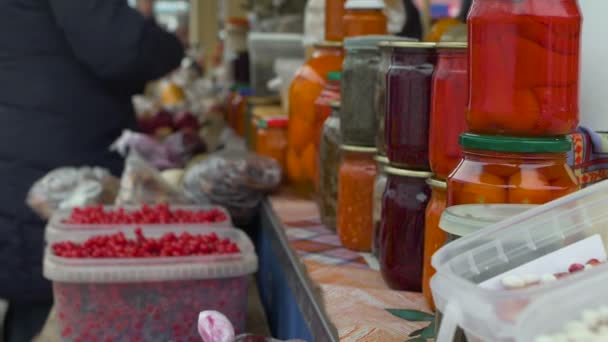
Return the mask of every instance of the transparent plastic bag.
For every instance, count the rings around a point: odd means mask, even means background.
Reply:
[[[115,204],[120,205],[163,204],[161,203],[178,204],[191,204],[191,202],[182,192],[168,184],[157,170],[149,164],[140,156],[134,152],[130,152],[128,157],[125,162],[125,168],[120,183],[120,187]]]
[[[213,203],[225,206],[229,211],[235,222],[240,225],[247,224],[253,217],[261,200],[265,194],[277,188],[281,180],[281,169],[277,162],[272,159],[260,156],[250,152],[230,150],[214,153],[204,160],[188,169],[184,175],[183,184],[188,196],[197,202],[208,199]]]
[[[53,170],[35,183],[30,190],[27,197],[26,202],[38,215],[44,219],[50,218],[55,210],[79,206],[99,204],[109,204],[113,203],[117,195],[119,184],[119,180],[111,174],[105,169],[97,167],[83,167],[79,168],[71,167],[64,167]]]

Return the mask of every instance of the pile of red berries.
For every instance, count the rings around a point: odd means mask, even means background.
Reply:
[[[216,233],[195,235],[185,232],[178,235],[171,233],[167,233],[158,238],[152,238],[144,236],[142,229],[138,227],[135,231],[136,239],[129,239],[121,232],[115,234],[94,236],[81,243],[77,243],[70,241],[59,242],[52,244],[52,250],[55,255],[68,258],[134,258],[157,257],[169,257],[200,256],[216,254],[232,254],[240,252],[238,245],[229,239],[220,239]]]
[[[71,224],[164,224],[187,223],[195,224],[206,223],[218,223],[227,221],[228,217],[224,212],[216,208],[208,210],[190,210],[176,209],[172,210],[168,204],[160,204],[153,206],[143,205],[140,209],[134,210],[127,210],[123,208],[105,210],[103,206],[95,206],[80,208],[74,208],[69,218],[65,219],[62,223]]]

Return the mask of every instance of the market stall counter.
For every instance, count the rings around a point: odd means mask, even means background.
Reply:
[[[403,341],[408,339],[410,334],[428,324],[411,322],[393,316],[386,309],[392,308],[416,310],[430,312],[422,294],[389,290],[369,255],[353,252],[343,247],[336,233],[326,228],[320,221],[318,210],[314,201],[295,197],[285,191],[265,199],[260,217],[260,230],[255,242],[259,260],[258,282],[262,300],[273,335],[280,339],[302,339],[308,341]]]

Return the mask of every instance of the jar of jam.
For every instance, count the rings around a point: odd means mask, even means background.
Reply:
[[[315,143],[315,170],[319,170],[320,165],[318,163],[319,159],[318,155],[320,138],[323,129],[323,125],[326,120],[332,113],[332,108],[330,104],[335,101],[340,101],[340,89],[341,71],[332,71],[327,74],[327,81],[324,88],[315,102],[316,119],[314,131],[317,135],[313,138]],[[319,180],[317,176],[314,179],[315,188],[318,189],[319,185]]]
[[[430,167],[437,178],[445,180],[456,167],[462,158],[462,151],[458,142],[460,134],[466,131],[466,125],[465,114],[468,97],[467,78],[467,64],[466,43],[438,43],[438,59],[432,80],[432,92],[429,137],[429,157]]]
[[[436,60],[436,43],[406,42],[392,43],[393,49],[392,61],[387,76],[387,97],[385,125],[385,137],[388,157],[392,165],[410,169],[423,170],[429,170],[429,125],[431,98],[432,76]]]
[[[425,180],[433,175],[429,172],[405,170],[387,166],[385,170],[388,178],[383,200],[382,219],[380,231],[379,260],[381,273],[385,281],[390,288],[397,290],[420,292],[422,288],[423,256],[425,220],[425,213],[431,192]]]
[[[239,126],[245,126],[244,135],[247,145],[250,150],[255,150],[255,140],[256,136],[255,132],[257,128],[255,121],[261,118],[270,117],[279,117],[285,115],[280,106],[280,98],[276,96],[263,97],[253,96],[247,97],[247,111],[243,122],[239,122]]]
[[[338,177],[337,227],[338,235],[343,246],[349,249],[361,252],[371,252],[373,228],[372,216],[373,212],[373,192],[375,179],[377,172],[377,167],[374,157],[377,149],[369,147],[342,145],[342,159],[339,170]]]
[[[385,36],[372,35],[345,39],[346,54],[343,66],[341,99],[342,105],[341,116],[343,140],[345,144],[364,146],[375,146],[375,137],[377,129],[375,100],[370,91],[374,91],[380,58],[379,42],[400,39],[393,36]]]
[[[342,41],[344,37],[343,30],[343,19],[345,12],[345,0],[325,0],[325,40],[330,41]]]
[[[432,293],[430,286],[430,279],[436,273],[431,264],[432,255],[441,247],[445,244],[447,236],[445,232],[439,228],[439,221],[444,210],[447,204],[447,186],[446,182],[435,179],[427,179],[427,183],[431,189],[431,198],[427,206],[425,214],[424,252],[423,265],[423,271],[422,292],[430,307],[434,309]]]
[[[464,158],[448,179],[448,205],[473,204],[543,204],[573,192],[579,189],[577,180],[566,161],[566,154],[571,148],[571,140],[565,137],[547,138],[517,138],[501,136],[486,136],[467,133],[460,136],[460,143],[463,148]]]
[[[324,42],[314,46],[315,50],[312,57],[297,71],[289,91],[289,115],[287,165],[286,171],[289,181],[302,193],[311,193],[314,189],[314,180],[316,176],[316,148],[318,144],[315,139],[320,134],[314,130],[318,121],[314,104],[326,84],[326,76],[330,71],[341,70],[343,58],[342,44],[338,42]]]
[[[343,34],[344,38],[368,35],[382,35],[387,34],[387,19],[383,11],[385,7],[384,1],[380,0],[347,0],[344,6],[346,11],[343,20]]]
[[[378,171],[374,184],[373,197],[373,213],[372,217],[373,223],[372,250],[372,254],[377,257],[379,257],[380,232],[380,227],[382,220],[382,208],[383,198],[386,187],[387,179],[387,175],[384,169],[388,164],[388,160],[386,156],[376,155],[375,159],[377,163]]]
[[[285,164],[285,153],[287,146],[287,130],[288,120],[285,114],[280,116],[266,116],[255,120],[256,127],[255,134],[255,145],[254,150],[257,154],[274,159],[284,170]]]
[[[541,0],[502,1],[492,0],[475,0],[468,17],[470,71],[469,76],[470,97],[468,106],[467,121],[470,131],[481,134],[521,136],[556,136],[570,133],[577,127],[579,114],[578,104],[580,55],[581,14],[576,0],[545,1]]]
[[[341,143],[340,122],[339,113],[340,103],[334,100],[331,104],[333,112],[323,125],[319,149],[319,162],[318,175],[319,183],[317,189],[317,201],[321,218],[321,222],[328,228],[332,230],[336,230],[337,196],[338,190],[338,172],[340,165],[341,155],[341,151],[340,147]]]
[[[238,92],[232,99],[229,114],[230,112],[230,116],[227,121],[230,123],[230,127],[234,129],[236,133],[244,137],[245,127],[245,121],[247,109],[247,98],[253,95],[252,89],[248,88],[241,88]]]

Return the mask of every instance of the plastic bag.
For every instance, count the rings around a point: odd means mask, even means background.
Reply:
[[[55,210],[79,206],[101,204],[112,204],[116,197],[120,181],[105,169],[96,167],[83,167],[79,168],[71,167],[66,167],[53,170],[36,182],[29,191],[26,201],[29,206],[39,215],[44,219],[50,218]]]
[[[243,151],[228,150],[214,154],[187,170],[184,176],[183,184],[188,196],[197,202],[208,199],[213,203],[225,206],[230,212],[232,217],[237,225],[246,225],[256,213],[259,204],[266,193],[277,188],[281,180],[281,169],[277,162],[272,159]]]
[[[197,327],[201,337],[204,342],[279,342],[281,341],[268,337],[260,336],[249,334],[242,334],[235,337],[235,331],[233,326],[227,317],[218,311],[204,311],[199,314]],[[288,340],[292,342],[304,342],[301,340]]]
[[[115,204],[120,205],[161,204],[163,203],[178,204],[190,204],[191,202],[182,192],[168,184],[156,169],[149,164],[140,156],[135,152],[130,152],[128,157],[125,162],[125,168],[120,183],[120,187]]]

